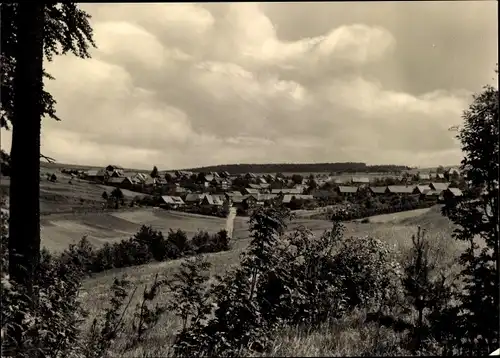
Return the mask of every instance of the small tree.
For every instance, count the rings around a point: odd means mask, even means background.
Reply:
[[[158,178],[158,168],[155,166],[154,166],[152,171],[150,175],[153,178]]]
[[[469,187],[462,201],[448,205],[443,210],[443,214],[448,216],[458,227],[453,234],[455,238],[469,243],[469,248],[460,256],[464,267],[462,275],[465,284],[464,293],[458,298],[462,303],[460,313],[455,322],[457,344],[465,354],[476,354],[485,355],[498,348],[499,326],[499,295],[498,276],[500,259],[499,254],[499,223],[498,200],[499,166],[498,160],[499,152],[499,96],[498,89],[487,85],[481,93],[475,95],[473,102],[463,115],[464,125],[457,137],[461,142],[465,156],[461,164],[461,171]],[[479,249],[477,237],[486,245]]]
[[[120,188],[115,188],[111,193],[110,198],[114,201],[115,205],[115,207],[117,210],[119,206],[124,200],[124,195]]]

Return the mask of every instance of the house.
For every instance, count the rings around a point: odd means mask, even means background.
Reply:
[[[388,185],[387,190],[389,194],[404,195],[408,195],[413,194],[415,188],[410,186],[405,186],[401,185],[403,186],[389,186]]]
[[[255,179],[258,177],[253,173],[246,173],[244,177],[249,180],[251,179]]]
[[[316,190],[311,193],[314,199],[321,199],[326,200],[324,199],[329,199],[335,196],[335,193],[332,192],[327,190]]]
[[[121,186],[122,182],[123,182],[124,178],[118,177],[111,177],[107,180],[106,184],[112,186]]]
[[[313,195],[306,195],[300,194],[296,195],[292,194],[285,194],[282,199],[282,203],[285,204],[289,204],[293,199],[298,200],[310,201],[314,200],[314,199]]]
[[[248,187],[252,189],[260,190],[261,188],[260,184],[248,184]]]
[[[206,195],[207,194],[194,193],[190,193],[188,194],[187,194],[184,200],[186,204],[199,204],[203,199]]]
[[[148,177],[146,174],[142,173],[136,173],[132,178],[136,180],[139,183],[144,183]]]
[[[147,177],[143,182],[142,184],[147,187],[151,187],[156,185],[156,179],[151,177]]]
[[[416,185],[413,190],[413,194],[420,194],[420,195],[424,194],[430,190],[431,190],[430,186],[428,185]]]
[[[261,177],[259,177],[258,180],[259,184],[267,184],[267,182],[265,178]]]
[[[215,177],[214,175],[210,174],[205,174],[207,175],[203,175],[203,179],[206,183],[210,183],[214,181]]]
[[[257,198],[258,202],[260,202],[264,203],[272,200],[278,197],[277,196],[276,194],[259,194]]]
[[[225,195],[215,194],[213,194],[211,195],[214,200],[217,204],[217,206],[219,202],[220,204],[221,206],[226,200],[226,199]]]
[[[211,207],[217,206],[221,206],[223,205],[223,201],[218,197],[215,197],[211,195],[204,195],[200,203],[201,206],[206,208]]]
[[[418,179],[421,180],[430,180],[430,175],[428,174],[419,173],[418,175]]]
[[[300,189],[294,188],[283,188],[281,189],[272,189],[271,192],[273,194],[281,194],[279,193],[288,194],[294,194],[298,195],[303,193],[302,192]]]
[[[105,170],[88,170],[84,175],[85,178],[90,181],[99,182],[103,182],[107,179],[109,175],[108,174]]]
[[[443,199],[442,194],[443,192],[444,191],[431,189],[425,193],[425,200],[430,201],[440,201]]]
[[[164,207],[175,209],[181,206],[185,205],[185,204],[181,197],[177,196],[161,196],[161,198],[163,202],[164,203],[159,206],[166,206]]]
[[[257,204],[257,200],[254,196],[250,195],[251,196],[248,196],[242,200],[243,208],[248,209],[250,209],[256,206]]]
[[[429,185],[432,190],[441,191],[447,190],[450,184],[451,183],[437,183],[433,182],[429,184]]]
[[[242,194],[240,192],[236,191],[229,191],[231,192],[227,192],[224,194],[227,198],[231,198],[237,196],[242,196]]]
[[[351,196],[357,193],[358,191],[358,187],[354,186],[340,186],[336,189],[338,194],[342,196]]]
[[[241,194],[237,196],[233,196],[229,198],[236,207],[241,206],[243,202],[247,197],[247,195],[241,195]]]
[[[368,184],[370,183],[370,179],[367,177],[352,177],[351,180],[352,183],[355,184]]]
[[[257,189],[249,188],[245,188],[244,191],[247,194],[255,194],[255,195],[259,194],[259,190]]]
[[[454,200],[459,199],[463,197],[463,194],[461,190],[457,188],[448,188],[442,192],[443,199],[448,200]]]
[[[454,177],[454,176],[456,177],[460,176],[460,170],[456,168],[450,168],[445,172],[447,173],[449,177]]]
[[[382,195],[390,193],[387,186],[375,186],[373,187],[369,187],[369,191],[374,195]]]

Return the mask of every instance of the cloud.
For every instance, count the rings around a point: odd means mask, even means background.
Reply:
[[[472,83],[470,79],[492,71],[496,58],[490,56],[491,68],[471,65],[468,55],[451,57],[442,49],[444,34],[453,33],[453,45],[465,51],[471,44],[468,29],[455,13],[441,20],[446,13],[435,7],[436,13],[421,10],[432,4],[399,4],[398,8],[383,6],[371,12],[354,4],[271,4],[246,3],[224,4],[82,4],[93,16],[92,24],[98,48],[91,59],[83,60],[68,56],[59,57],[45,66],[57,79],[45,84],[57,101],[57,109],[62,122],[43,120],[42,151],[60,161],[103,165],[114,162],[131,167],[181,168],[220,163],[255,162],[301,162],[356,161],[421,165],[453,164],[461,160],[459,145],[447,128],[459,123],[461,114],[483,82]],[[470,23],[478,38],[489,29],[489,21]],[[419,18],[421,32],[408,33],[405,26],[413,26],[413,15]],[[472,10],[484,5],[471,4],[463,10],[486,15],[490,10]],[[432,41],[440,46],[431,56],[423,50],[433,46],[427,43],[432,34]],[[459,75],[449,76],[447,70],[460,64],[465,68]],[[2,147],[10,147],[10,134],[2,130]],[[397,21],[386,15],[397,12],[405,21]],[[490,53],[476,48],[476,53]],[[433,26],[439,19],[442,27]],[[428,23],[433,32],[422,23]]]

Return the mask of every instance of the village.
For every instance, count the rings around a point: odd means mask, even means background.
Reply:
[[[171,210],[177,210],[226,217],[230,208],[235,208],[238,215],[248,215],[253,208],[264,205],[272,200],[276,200],[293,210],[310,210],[323,207],[342,206],[346,204],[364,201],[368,198],[390,205],[396,201],[407,200],[417,203],[407,210],[422,206],[426,207],[449,200],[459,200],[465,185],[458,170],[453,168],[437,173],[417,173],[413,174],[406,172],[393,176],[356,175],[346,176],[341,173],[331,173],[303,175],[264,174],[248,173],[236,175],[225,172],[198,173],[180,170],[172,171],[158,171],[155,166],[150,174],[125,171],[120,165],[109,165],[104,168],[84,171],[80,170],[61,169],[63,173],[70,174],[73,178],[152,196],[155,200],[150,200],[148,204]],[[402,207],[394,211],[405,211]]]

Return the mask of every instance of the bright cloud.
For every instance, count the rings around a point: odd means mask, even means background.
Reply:
[[[57,111],[63,122],[44,120],[42,144],[43,153],[61,161],[102,165],[113,162],[132,167],[180,168],[221,163],[254,162],[294,162],[361,161],[372,163],[396,163],[426,166],[459,162],[461,155],[458,144],[447,128],[460,122],[461,111],[467,107],[471,93],[484,83],[461,82],[446,71],[462,58],[427,53],[423,50],[433,21],[437,23],[442,12],[424,14],[430,24],[425,33],[404,33],[405,25],[411,26],[411,15],[406,23],[397,24],[376,14],[335,11],[337,4],[330,4],[321,11],[296,11],[297,7],[306,4],[277,4],[264,6],[256,3],[214,4],[86,4],[82,6],[91,13],[98,49],[94,50],[92,59],[83,60],[68,56],[57,58],[46,67],[57,79],[46,84],[57,101]],[[467,28],[462,21],[449,19],[442,24],[442,32],[451,31],[463,49],[479,44],[467,36]],[[416,58],[407,56],[408,38],[421,52],[419,72],[407,71],[405,66]],[[474,67],[480,80],[493,69],[496,58],[491,58],[490,68],[469,65],[465,54],[463,58],[463,68]],[[422,82],[424,76],[431,84],[423,91],[412,90],[412,83]],[[418,17],[419,12],[398,4],[402,18],[412,13]],[[2,147],[10,147],[10,134],[2,130]],[[470,23],[479,32],[489,30],[486,25]],[[440,68],[441,72],[426,76],[429,68]],[[325,11],[331,11],[331,21],[326,20]],[[441,33],[435,29],[431,36],[439,37]]]

